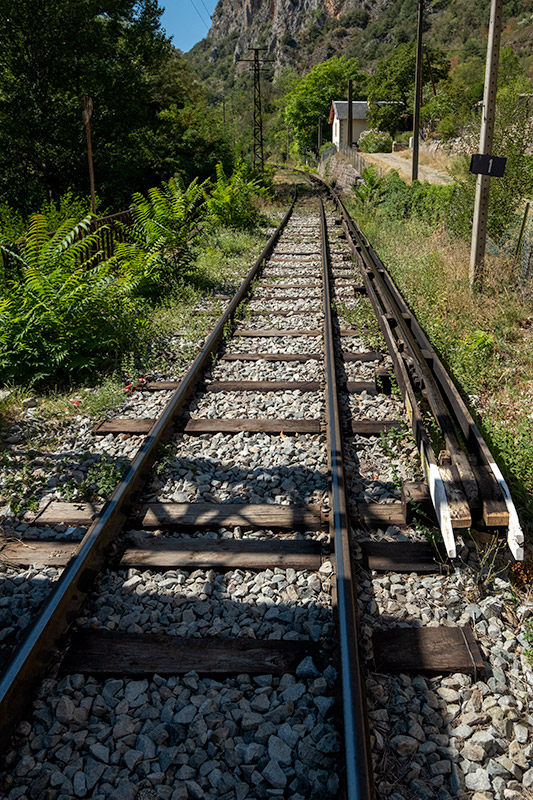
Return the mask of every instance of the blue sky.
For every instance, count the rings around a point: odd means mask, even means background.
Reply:
[[[213,13],[217,0],[160,0],[160,6],[166,7],[161,19],[161,26],[166,29],[168,35],[173,37],[172,41],[174,46],[186,53],[197,42],[206,36],[210,22],[209,16]]]

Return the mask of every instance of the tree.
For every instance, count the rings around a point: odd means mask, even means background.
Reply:
[[[389,132],[393,138],[397,130],[409,130],[415,80],[416,56],[416,42],[401,44],[388,56],[379,63],[375,72],[368,81],[369,119],[371,126]],[[434,82],[439,81],[447,77],[449,70],[449,63],[443,52],[428,47],[428,51]],[[425,58],[423,78],[424,82],[430,82],[429,69]]]
[[[357,59],[343,56],[332,58],[312,68],[308,73],[287,96],[285,115],[286,121],[291,128],[292,138],[296,143],[300,152],[307,148],[315,148],[318,116],[328,118],[332,101],[345,98],[347,94],[348,79],[352,79],[354,83],[353,100],[364,98],[366,76],[359,72]]]
[[[158,135],[159,114],[165,107],[185,105],[189,94],[197,95],[197,86],[160,28],[161,9],[155,0],[0,0],[0,87],[0,198],[26,213],[39,208],[44,199],[56,199],[70,187],[82,194],[87,194],[87,160],[84,128],[81,117],[84,94],[91,95],[94,105],[92,123],[95,174],[98,193],[106,204],[116,207],[128,202],[133,190],[146,188],[159,177],[168,178],[168,153],[161,150],[168,143]]]

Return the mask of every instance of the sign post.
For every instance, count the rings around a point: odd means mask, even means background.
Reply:
[[[422,83],[423,56],[422,45],[423,19],[423,8],[424,0],[419,0],[418,5],[418,15],[417,38],[415,88],[414,104],[413,125],[413,142],[412,165],[412,181],[418,180],[419,145],[420,125],[420,114]]]
[[[85,95],[84,100],[84,109],[82,113],[82,117],[86,128],[87,144],[89,169],[90,185],[91,201],[92,213],[96,216],[96,205],[95,188],[91,132],[90,120],[92,115],[93,107],[93,103],[91,98]]]
[[[486,156],[490,158],[493,142],[497,86],[498,66],[502,20],[502,12],[503,0],[491,0],[491,10],[487,49],[487,53],[481,130],[480,139],[480,156]],[[491,168],[486,171],[479,172],[477,178],[472,237],[469,274],[469,280],[471,288],[481,290],[483,283],[483,272],[487,234],[488,212]]]
[[[352,79],[349,79],[348,84],[348,98],[347,121],[347,147],[351,150],[353,146],[353,83]]]

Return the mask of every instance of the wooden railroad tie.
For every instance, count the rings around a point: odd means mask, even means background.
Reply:
[[[99,514],[103,507],[104,503],[73,503],[57,501],[50,501],[47,505],[42,508],[33,519],[29,516],[28,520],[32,525],[43,527],[61,525],[67,525],[70,527],[86,527],[90,526]]]
[[[254,317],[258,317],[265,316],[263,317],[276,316],[309,316],[309,312],[300,312],[296,310],[251,310],[250,315]],[[323,314],[321,309],[315,312],[314,312],[312,316],[318,316]]]
[[[380,361],[384,359],[381,353],[374,351],[359,351],[353,352],[347,351],[343,351],[342,356],[343,361],[348,362],[371,362]]]
[[[422,481],[412,481],[402,484],[402,500],[389,503],[358,503],[358,512],[360,521],[370,527],[389,525],[404,526],[411,522],[414,515],[421,514],[433,524],[435,520],[435,513],[427,485]]]
[[[433,627],[410,628],[402,627],[372,632],[372,641],[376,672],[397,674],[402,673],[437,675],[462,673],[473,676],[476,681],[484,674],[484,661],[470,627],[450,626]]]
[[[141,526],[147,529],[169,528],[210,529],[223,527],[230,528],[239,526],[248,529],[286,530],[321,530],[327,523],[327,515],[323,516],[318,506],[310,504],[305,505],[249,504],[223,503],[219,504],[205,503],[149,503],[143,508]]]
[[[387,432],[394,429],[401,430],[406,428],[405,424],[400,420],[351,419],[350,426],[346,432],[347,435],[353,435],[372,436]]]
[[[323,331],[320,329],[300,330],[296,329],[280,329],[276,328],[262,329],[237,329],[235,331],[235,336],[240,337],[271,338],[272,337],[317,337],[322,335]]]
[[[110,434],[119,435],[117,434],[148,435],[157,420],[154,418],[142,418],[138,419],[122,418],[116,418],[114,419],[106,419],[98,422],[94,427],[92,431],[93,435],[98,436],[106,436]]]
[[[271,283],[263,282],[258,285],[258,289],[275,289],[279,288],[286,289],[309,289],[307,288],[322,289],[322,283],[313,282],[303,283]]]
[[[141,514],[142,520],[142,527],[147,529],[174,528],[198,529],[241,526],[250,529],[261,529],[290,531],[295,530],[320,530],[327,525],[327,515],[322,515],[319,507],[311,504],[290,506],[274,504],[200,503],[150,503],[145,505]],[[103,508],[103,504],[71,503],[52,501],[32,519],[31,524],[42,527],[60,525],[89,527]]]
[[[323,560],[321,543],[311,540],[298,540],[275,537],[266,540],[244,539],[208,539],[185,537],[180,539],[148,536],[143,540],[127,541],[125,550],[120,558],[119,568],[132,568],[157,570],[182,569],[238,569],[259,570],[279,568],[305,569],[315,571],[319,569]],[[79,542],[38,541],[9,541],[0,547],[0,562],[15,564],[20,567],[27,567],[37,563],[47,566],[64,567],[78,550]]]
[[[133,634],[114,631],[84,629],[77,632],[61,666],[61,673],[66,674],[79,673],[95,675],[168,675],[183,674],[193,670],[203,674],[238,674],[242,673],[263,674],[276,674],[293,673],[300,662],[308,656],[313,657],[315,664],[320,665],[320,650],[317,644],[307,641],[293,641],[259,640],[242,638],[230,639],[204,638],[183,638],[162,634]]]
[[[297,434],[320,434],[322,430],[322,424],[320,419],[268,419],[264,418],[250,419],[245,418],[225,419],[201,419],[196,418],[188,420],[181,429],[185,434],[195,435],[219,432],[233,434],[244,432],[256,432],[272,434],[282,434],[288,435]]]
[[[361,542],[362,558],[362,565],[364,569],[382,572],[411,573],[418,573],[429,574],[442,572],[446,559],[445,553],[426,542],[370,541]]]
[[[311,360],[323,360],[323,354],[316,352],[314,353],[301,354],[251,353],[227,353],[221,357],[221,361],[259,361],[263,360],[269,362],[305,362]]]
[[[317,392],[322,390],[322,384],[318,381],[270,381],[214,381],[205,385],[205,390],[209,392],[238,392],[242,391],[257,392],[286,391]]]

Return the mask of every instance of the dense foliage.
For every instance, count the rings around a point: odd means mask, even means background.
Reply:
[[[0,244],[0,248],[9,258],[9,266],[0,285],[0,371],[4,382],[29,383],[76,382],[100,369],[108,368],[130,349],[150,313],[150,303],[159,303],[184,290],[193,278],[199,234],[204,225],[218,230],[252,228],[263,219],[254,202],[266,191],[241,162],[236,165],[235,172],[227,178],[221,164],[217,165],[216,183],[192,181],[187,187],[180,179],[173,179],[149,190],[146,197],[136,192],[132,202],[133,228],[125,229],[126,241],[117,243],[113,257],[105,259],[100,249],[100,234],[90,231],[90,216],[77,223],[71,219],[62,223],[54,234],[50,235],[50,220],[43,214],[32,215],[17,250]]]
[[[224,171],[222,164],[218,164],[216,170],[216,181],[209,194],[207,205],[210,217],[215,223],[228,227],[245,230],[250,230],[257,226],[263,220],[258,208],[252,201],[254,196],[265,195],[266,189],[260,180],[252,175],[245,163],[241,160],[237,164],[231,176],[227,177]]]
[[[401,44],[386,58],[380,61],[375,72],[368,80],[369,120],[373,127],[389,132],[393,137],[398,130],[407,130],[411,126],[416,58],[416,44],[412,42],[408,44]],[[436,50],[428,49],[427,54],[428,58],[424,64],[424,82],[429,85],[430,78],[428,60],[431,64],[432,75],[435,82],[445,78],[449,70],[449,63],[444,54]]]
[[[353,99],[357,100],[364,96],[366,77],[359,72],[357,60],[341,57],[331,59],[312,68],[306,76],[302,78],[286,99],[285,117],[299,150],[306,148],[316,149],[316,133],[319,116],[328,120],[332,101],[345,98],[349,79],[353,79]]]
[[[37,211],[44,201],[56,200],[71,187],[76,194],[87,195],[88,181],[86,139],[82,116],[84,94],[92,97],[94,108],[91,120],[96,188],[105,206],[116,210],[125,206],[134,189],[142,190],[178,171],[188,180],[207,177],[221,157],[228,166],[232,158],[224,134],[211,117],[198,109],[205,105],[204,92],[178,52],[174,51],[160,27],[161,10],[156,0],[40,0],[37,5],[29,0],[0,0],[0,169],[0,199],[24,214]]]
[[[366,210],[373,209],[392,219],[405,219],[418,218],[432,227],[444,224],[449,217],[451,207],[458,202],[457,189],[454,185],[433,185],[416,181],[410,185],[401,179],[396,171],[390,172],[380,179],[376,167],[371,166],[363,170],[363,180],[354,190],[354,196],[360,208]]]
[[[387,132],[370,128],[361,134],[358,141],[358,146],[362,152],[373,153],[386,152],[388,153],[392,151],[393,140],[391,135]]]
[[[34,215],[25,234],[20,255],[11,257],[20,267],[13,277],[6,280],[0,298],[0,370],[4,381],[42,381],[46,379],[81,378],[98,364],[106,364],[112,359],[114,350],[124,344],[134,324],[136,312],[133,296],[135,288],[128,275],[115,272],[112,261],[99,262],[98,237],[89,232],[89,217],[79,223],[65,222],[51,238],[48,233],[48,220],[42,215]]]

